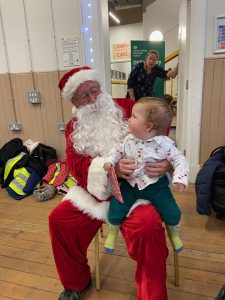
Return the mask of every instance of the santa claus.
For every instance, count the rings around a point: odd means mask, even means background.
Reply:
[[[77,180],[78,184],[71,188],[60,204],[52,211],[49,217],[50,234],[55,261],[58,273],[64,289],[58,300],[76,300],[80,299],[81,292],[89,286],[91,281],[90,269],[87,262],[87,248],[103,222],[107,220],[108,205],[111,193],[111,189],[107,175],[103,168],[104,157],[112,147],[123,139],[127,132],[126,120],[130,115],[134,102],[129,99],[120,99],[114,100],[106,93],[102,93],[101,82],[98,72],[87,67],[73,69],[65,74],[59,82],[59,87],[62,92],[62,96],[73,103],[73,119],[67,124],[66,137],[66,158],[69,171]],[[130,212],[120,228],[126,243],[129,256],[137,262],[137,266],[135,278],[137,290],[137,299],[142,300],[167,300],[166,281],[166,260],[168,253],[163,226],[158,212],[147,202],[140,200]],[[116,172],[118,177],[126,178],[134,172],[136,166],[130,158],[124,158],[117,165]],[[160,162],[146,167],[146,172],[149,176],[162,175],[168,170],[169,166],[167,162]]]

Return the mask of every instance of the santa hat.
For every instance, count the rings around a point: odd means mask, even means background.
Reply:
[[[62,97],[67,100],[71,100],[73,96],[80,84],[84,83],[86,81],[97,81],[101,86],[101,82],[98,73],[94,70],[86,66],[82,67],[78,67],[71,70],[64,74],[64,75],[61,79],[58,85],[62,93]]]

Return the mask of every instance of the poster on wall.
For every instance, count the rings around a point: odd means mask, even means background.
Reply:
[[[61,40],[62,51],[63,59],[63,66],[66,67],[79,66],[80,64],[79,42],[79,41],[78,37],[62,37]]]
[[[152,50],[156,50],[159,54],[159,58],[158,62],[157,62],[160,67],[164,69],[165,67],[165,41],[156,42],[148,41],[142,41],[138,40],[140,41],[131,41],[131,70],[138,63],[144,61],[146,57],[148,51]],[[163,98],[164,94],[164,80],[159,78],[157,78],[155,83],[154,86],[154,93],[156,97]]]
[[[113,55],[113,60],[129,60],[130,58],[130,45],[126,43],[121,43],[119,44],[114,44],[112,45]]]
[[[216,17],[215,18],[215,24],[214,41],[214,53],[225,53],[225,16],[218,16]]]

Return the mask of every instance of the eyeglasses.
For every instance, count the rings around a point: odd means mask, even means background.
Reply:
[[[98,95],[100,91],[100,86],[95,86],[97,87],[93,87],[88,91],[84,92],[80,94],[75,94],[75,99],[78,100],[82,101],[86,101],[88,100],[90,95],[93,96],[98,96]]]

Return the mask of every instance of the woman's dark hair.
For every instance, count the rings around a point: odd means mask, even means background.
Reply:
[[[165,94],[163,98],[169,105],[171,105],[173,100],[173,96],[169,94]]]
[[[145,60],[146,62],[148,57],[150,54],[155,54],[157,58],[158,61],[159,57],[159,54],[157,50],[151,50],[147,52]]]

